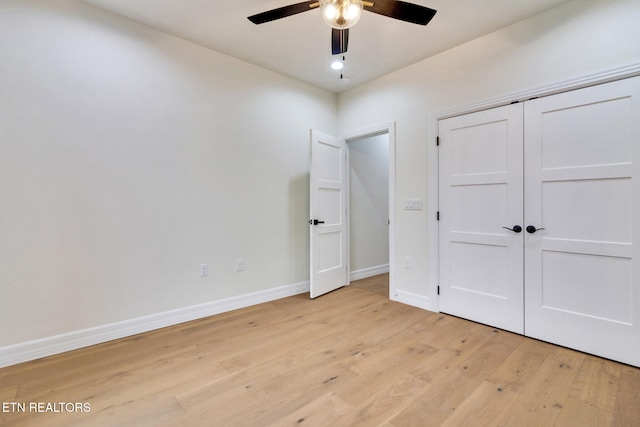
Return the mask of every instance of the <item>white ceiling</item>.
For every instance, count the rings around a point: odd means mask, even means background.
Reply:
[[[439,11],[426,27],[396,20],[364,11],[359,22],[350,30],[349,45],[343,74],[351,79],[340,79],[340,71],[331,70],[330,64],[335,57],[331,55],[331,30],[322,20],[317,9],[260,25],[253,25],[246,17],[264,11],[302,1],[295,0],[81,0],[87,3],[226,54],[337,93],[416,62],[561,4],[570,0],[412,0],[410,1]]]

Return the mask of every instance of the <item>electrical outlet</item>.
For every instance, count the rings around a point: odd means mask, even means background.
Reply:
[[[235,266],[237,272],[245,271],[244,270],[244,259],[242,258],[238,258],[240,259],[236,259]]]
[[[208,264],[201,264],[200,269],[200,275],[201,277],[205,277],[208,276]]]
[[[403,263],[403,267],[406,269],[411,269],[411,265],[412,265],[410,257],[404,257]]]

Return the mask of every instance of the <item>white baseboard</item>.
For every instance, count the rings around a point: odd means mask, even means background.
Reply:
[[[389,264],[377,265],[379,266],[370,267],[350,272],[350,281],[358,280],[389,272]]]
[[[24,362],[121,338],[214,315],[307,292],[309,291],[309,281],[296,284],[284,286],[254,293],[196,305],[91,328],[72,332],[0,348],[0,368]]]
[[[438,312],[438,307],[431,298],[421,295],[410,292],[400,290],[396,290],[391,299],[398,302],[409,305],[429,311]]]

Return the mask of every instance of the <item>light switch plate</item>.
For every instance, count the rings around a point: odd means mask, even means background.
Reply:
[[[420,198],[408,198],[404,199],[404,210],[422,210],[422,199]]]

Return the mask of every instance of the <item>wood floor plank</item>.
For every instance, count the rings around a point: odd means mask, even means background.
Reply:
[[[357,375],[338,363],[332,366],[325,366],[318,369],[312,374],[293,382],[282,388],[280,393],[275,393],[267,395],[263,395],[256,405],[238,414],[231,420],[229,425],[248,426],[261,425],[268,425],[286,417],[300,408],[308,406],[314,401],[332,392],[337,387],[346,382],[357,380]]]
[[[413,355],[417,352],[421,354],[420,359],[426,357],[422,352],[432,353],[438,350],[422,342],[416,334],[411,328],[407,328],[376,342],[371,342],[366,346],[365,351],[355,354],[348,360],[343,362],[356,372],[362,373],[385,369],[391,362],[394,357],[404,358],[404,354]]]
[[[185,407],[191,406],[193,402],[207,401],[209,395],[218,395],[228,389],[242,388],[246,390],[258,401],[274,405],[282,404],[282,400],[290,399],[307,391],[303,384],[319,384],[337,379],[341,381],[348,376],[348,369],[339,367],[335,363],[336,358],[347,357],[352,351],[352,342],[328,338],[309,343],[301,348],[283,348],[280,355],[271,354],[256,364],[228,376],[197,391],[198,398],[193,392],[189,397],[179,395],[179,399]],[[287,397],[279,400],[281,396]]]
[[[175,393],[191,388],[200,381],[209,381],[226,373],[217,362],[200,357],[194,353],[185,353],[179,355],[163,354],[143,367],[114,373],[108,372],[102,377],[96,377],[89,383],[83,380],[77,381],[74,386],[50,390],[47,394],[40,394],[28,400],[55,402],[62,401],[87,402],[92,405],[89,419],[75,415],[73,419],[83,418],[83,423],[90,425],[109,425],[114,424],[113,418],[126,425],[125,420],[132,425],[138,425],[145,419],[159,420],[176,416],[183,412],[175,398]]]
[[[144,397],[133,399],[89,413],[87,418],[80,421],[81,425],[85,425],[90,427],[111,426],[155,426],[163,422],[173,419],[177,416],[184,413],[183,409],[173,396],[157,395],[150,394]],[[55,425],[67,426],[71,424],[57,424]]]
[[[311,301],[308,295],[298,295],[14,366],[0,369],[0,398],[4,404],[38,402],[83,402],[90,405],[91,412],[57,413],[0,412],[0,426],[204,426],[208,427],[288,425],[321,426],[377,426],[388,427],[456,425],[550,426],[557,425],[640,426],[640,369],[584,354],[441,313],[433,313],[388,300],[387,275],[365,279]]]
[[[120,362],[109,365],[98,363],[99,368],[93,371],[65,372],[60,372],[60,380],[53,377],[46,377],[41,380],[35,379],[20,385],[18,398],[22,399],[28,396],[39,400],[52,399],[58,396],[72,396],[79,398],[92,395],[96,389],[105,391],[115,388],[119,388],[127,384],[135,383],[138,379],[146,380],[158,378],[153,374],[160,374],[173,371],[172,366],[199,360],[200,354],[195,346],[178,346],[170,349],[166,347],[163,352],[156,352],[154,357],[150,356],[133,359],[130,363]],[[220,368],[216,363],[215,368],[219,372]],[[73,383],[69,378],[74,378]]]
[[[534,376],[522,389],[518,397],[497,425],[504,426],[534,426],[553,425],[563,409],[565,402],[586,355],[572,350],[556,347],[545,360]]]
[[[426,419],[435,426],[441,425],[467,397],[471,395],[481,382],[468,377],[467,373],[458,368],[448,374],[451,381],[447,383],[434,383],[430,384],[426,391],[421,394],[411,402],[406,407],[390,420],[391,425],[398,427],[423,427]]]
[[[608,427],[611,425],[613,416],[612,412],[595,407],[584,401],[569,397],[564,401],[563,409],[559,415],[554,427],[573,427],[577,426],[584,427]]]
[[[462,402],[452,414],[442,423],[442,427],[461,427],[465,426],[474,427],[480,427],[489,426],[493,424],[497,418],[501,416],[513,402],[517,397],[517,393],[497,386],[489,381],[483,381],[464,402]]]
[[[352,282],[351,286],[359,288],[368,292],[372,292],[387,298],[389,297],[389,273],[385,273],[380,275]]]
[[[253,344],[251,347],[240,345],[227,343],[224,345],[219,345],[215,348],[211,348],[207,345],[198,346],[202,351],[209,354],[215,352],[221,360],[221,364],[230,372],[234,372],[238,370],[244,369],[259,363],[263,360],[277,357],[285,351],[299,348],[308,343],[311,343],[332,331],[324,325],[306,323],[293,330],[284,332],[280,334],[272,332],[258,335],[258,337],[252,338]]]
[[[421,364],[411,371],[412,374],[430,383],[436,383],[458,367],[462,366],[470,355],[488,342],[490,338],[485,336],[471,331],[471,327],[468,331],[456,336],[448,345],[430,357],[425,359]]]
[[[442,425],[457,409],[514,350],[521,342],[523,338],[507,332],[500,331],[490,338],[481,346],[474,345],[472,351],[451,369],[444,374],[437,372],[430,377],[429,383],[431,387],[391,420],[392,425],[400,427],[411,426],[424,426],[424,420],[428,420],[433,425]],[[421,376],[426,378],[426,373]],[[432,368],[438,370],[442,368]]]
[[[368,426],[389,425],[388,422],[398,413],[428,388],[429,384],[418,378],[409,374],[403,374],[401,375],[394,375],[384,381],[386,383],[372,389],[381,391],[373,393],[369,392],[368,397],[345,414],[333,421],[332,424],[338,426]],[[346,395],[343,399],[347,401]]]
[[[301,426],[299,425],[310,426],[326,426],[331,424],[337,418],[351,409],[350,405],[334,394],[328,393],[316,400],[269,425],[270,427]]]
[[[427,318],[424,322],[414,325],[413,329],[421,335],[421,341],[433,347],[441,349],[450,344],[452,340],[457,339],[460,335],[470,331],[477,325],[456,317],[440,313]]]
[[[177,396],[178,401],[185,412],[160,424],[162,426],[227,426],[240,425],[233,421],[247,411],[257,407],[261,408],[260,402],[242,384],[228,387],[216,388],[202,387]]]
[[[535,376],[538,370],[553,349],[552,345],[540,341],[529,339],[525,339],[499,367],[488,377],[488,381],[503,389],[518,392]]]
[[[321,357],[311,358],[280,371],[272,371],[268,381],[254,382],[249,389],[252,395],[265,404],[279,404],[305,394],[315,388],[320,387],[324,384],[332,383],[332,388],[356,376],[354,373],[346,367],[339,363],[328,364],[329,358]]]
[[[155,331],[154,333],[144,334],[96,346],[43,359],[43,363],[28,363],[26,369],[21,369],[15,376],[5,376],[2,381],[19,383],[18,399],[27,396],[38,398],[51,394],[53,390],[60,392],[70,388],[83,389],[82,384],[95,384],[99,378],[108,377],[125,377],[127,373],[134,372],[157,360],[170,360],[174,354],[191,353],[195,347],[176,338],[181,336],[176,330],[167,336],[167,331]],[[135,353],[139,357],[131,358],[131,353]]]
[[[613,420],[612,425],[616,427],[635,427],[640,425],[640,369],[633,367],[623,365],[621,371],[620,381],[619,381]]]
[[[336,304],[316,314],[316,318],[311,320],[307,317],[308,313],[291,318],[289,322],[278,322],[268,328],[252,327],[246,334],[226,332],[224,337],[218,336],[214,339],[206,338],[198,345],[205,354],[215,352],[224,358],[224,365],[231,370],[242,367],[251,362],[251,358],[261,358],[265,352],[281,350],[283,346],[289,349],[296,345],[303,345],[307,342],[313,341],[324,336],[328,336],[343,328],[341,322],[349,321],[352,328],[367,321],[368,312],[379,310],[384,302],[377,297],[375,301],[371,301],[365,304],[361,301],[357,304]],[[252,341],[252,346],[243,345],[248,339]],[[291,343],[282,342],[288,339]],[[308,300],[305,304],[312,304]],[[235,328],[231,327],[230,332]]]
[[[588,356],[583,363],[570,392],[569,397],[580,401],[597,408],[602,409],[611,413],[614,409],[617,396],[618,386],[622,369],[622,365],[611,361],[599,358]]]
[[[10,386],[4,386],[0,387],[0,402],[15,402],[16,400],[17,395],[18,387],[17,385],[12,385]]]
[[[354,366],[352,360],[345,363],[349,368],[367,379],[363,381],[351,381],[336,389],[336,394],[340,395],[343,399],[356,406],[370,398],[372,390],[384,389],[397,378],[401,377],[415,366],[421,363],[423,359],[431,356],[436,350],[421,343],[413,342],[402,344],[398,342],[398,346],[391,351],[387,348],[379,351],[375,348],[362,353],[364,355]],[[428,383],[420,379],[421,382]]]

